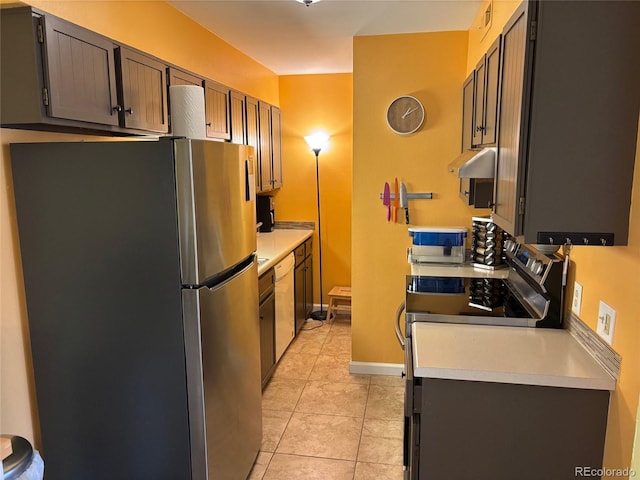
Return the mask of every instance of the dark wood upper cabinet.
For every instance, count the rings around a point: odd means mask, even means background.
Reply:
[[[167,65],[155,59],[128,48],[120,46],[115,50],[122,80],[121,92],[122,116],[124,127],[129,128],[164,133],[168,132],[168,114],[167,110],[166,75]]]
[[[167,69],[168,78],[168,82],[169,86],[186,85],[191,85],[198,86],[202,87],[203,83],[203,79],[194,75],[172,67]]]
[[[472,145],[475,146],[487,145],[496,143],[498,98],[499,86],[500,52],[500,35],[482,58],[476,67],[474,74],[474,93],[472,135]]]
[[[261,192],[260,157],[259,128],[259,115],[258,100],[252,97],[247,96],[245,100],[246,104],[246,144],[254,148],[256,167],[255,174],[256,186],[256,191]]]
[[[485,56],[485,84],[484,107],[484,119],[482,132],[483,136],[482,141],[483,144],[495,144],[497,139],[498,118],[499,92],[501,39],[499,35],[496,40],[489,49]]]
[[[503,30],[503,57],[493,221],[508,232],[522,238],[523,243],[564,244],[568,240],[575,245],[624,245],[628,243],[629,219],[638,131],[638,113],[640,106],[640,67],[635,46],[640,45],[640,2],[522,2]]]
[[[48,101],[45,98],[49,115],[53,117],[110,125],[118,125],[118,110],[114,54],[112,41],[95,33],[52,17],[43,17],[45,34],[44,43]]]
[[[273,189],[272,165],[271,125],[271,106],[264,102],[258,101],[259,119],[259,155],[260,187],[261,192],[269,191]]]
[[[231,136],[231,131],[229,105],[229,101],[230,89],[223,85],[209,80],[205,80],[205,98],[206,132],[207,137],[217,139],[230,140]]]
[[[247,144],[246,123],[246,102],[245,95],[239,92],[231,91],[230,96],[231,133],[231,142],[237,144]]]
[[[474,70],[465,81],[463,85],[463,101],[462,124],[462,138],[461,153],[471,149],[473,145],[472,141],[474,120],[473,115],[474,111],[475,77],[475,72]]]
[[[52,16],[44,15],[31,7],[4,8],[0,15],[0,42],[2,66],[0,70],[2,87],[0,102],[2,126],[18,128],[65,130],[77,128],[118,131],[117,73],[112,41],[98,34]]]
[[[272,106],[271,109],[271,122],[272,166],[272,185],[274,189],[282,187],[282,159],[281,128],[281,113],[279,108]]]

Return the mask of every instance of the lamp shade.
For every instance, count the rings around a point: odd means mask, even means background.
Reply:
[[[329,135],[324,132],[318,131],[304,137],[307,143],[311,150],[320,152],[319,151],[327,147],[329,142]]]

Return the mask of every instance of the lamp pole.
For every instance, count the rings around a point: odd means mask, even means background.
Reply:
[[[320,196],[319,171],[319,152],[328,145],[329,137],[325,132],[317,131],[305,137],[306,142],[315,155],[316,167],[316,183],[317,205],[318,231],[319,270],[319,275],[320,311],[313,311],[310,315],[312,319],[322,321],[326,320],[327,313],[323,309],[322,255],[321,217]]]
[[[314,148],[311,150],[315,153],[316,167],[316,182],[317,204],[318,230],[319,265],[319,277],[320,307],[320,311],[313,311],[311,314],[311,318],[315,320],[326,320],[326,313],[323,309],[323,295],[322,272],[322,248],[321,225],[320,193],[319,178],[319,154],[322,148]]]

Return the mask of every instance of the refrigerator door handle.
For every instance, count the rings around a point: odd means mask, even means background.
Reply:
[[[402,302],[398,308],[396,312],[395,321],[395,331],[397,339],[403,351],[405,347],[406,340],[402,333],[400,325],[402,313],[405,309],[405,302]]]
[[[255,262],[256,264],[255,255],[253,254],[245,260],[246,264],[243,268],[236,272],[234,274],[220,282],[208,288],[209,290],[213,292],[223,287],[228,283],[232,281],[236,278],[242,275],[246,272],[253,267]]]

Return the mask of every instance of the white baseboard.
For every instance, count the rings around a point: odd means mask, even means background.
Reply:
[[[394,376],[401,376],[404,369],[404,364],[383,363],[365,362],[361,362],[351,361],[349,368],[350,373],[355,374],[383,375]]]

